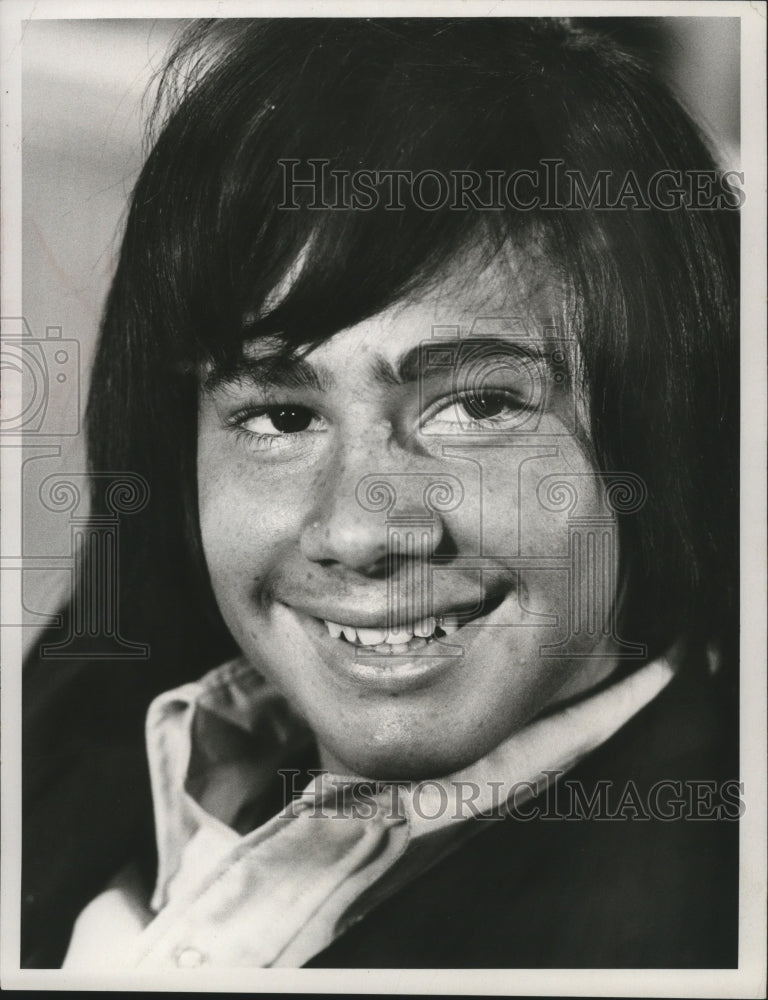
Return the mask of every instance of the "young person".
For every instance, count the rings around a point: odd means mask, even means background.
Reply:
[[[26,668],[25,964],[40,967],[342,966],[726,966],[735,964],[738,789],[734,731],[737,481],[737,198],[690,118],[637,58],[562,20],[518,19],[219,21],[194,25],[168,60],[155,117],[156,140],[135,189],[94,366],[88,418],[94,519],[103,511],[108,474],[130,471],[148,486],[148,505],[120,524],[119,602],[122,635],[147,647],[144,661],[91,659],[87,634],[69,659],[50,658],[50,633]],[[76,593],[63,626],[83,609]]]

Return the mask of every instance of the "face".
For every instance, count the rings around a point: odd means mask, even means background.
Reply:
[[[552,319],[561,312],[561,297],[541,261],[519,255],[479,270],[459,265],[430,291],[336,334],[292,364],[274,364],[278,344],[267,339],[247,345],[242,371],[227,381],[212,380],[201,394],[198,460],[200,527],[212,584],[224,619],[247,660],[275,684],[315,731],[325,768],[375,778],[418,778],[449,773],[478,759],[544,709],[598,682],[613,666],[600,630],[614,582],[603,555],[597,608],[584,596],[595,592],[595,544],[574,543],[574,518],[599,518],[610,535],[601,483],[577,428],[584,401],[576,398],[567,373],[568,344]]]

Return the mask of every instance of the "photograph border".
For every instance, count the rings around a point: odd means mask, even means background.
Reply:
[[[21,851],[21,690],[22,628],[4,628],[0,637],[2,672],[2,942],[0,946],[0,982],[5,989],[80,989],[261,992],[352,992],[476,995],[714,997],[764,996],[766,980],[766,533],[766,102],[765,3],[735,2],[539,2],[456,0],[375,3],[323,0],[274,3],[237,0],[136,0],[0,1],[0,69],[2,89],[1,204],[2,223],[0,317],[22,317],[21,152],[22,143],[21,64],[25,26],[28,20],[274,16],[543,16],[635,16],[738,17],[741,22],[741,168],[745,176],[746,203],[741,216],[741,466],[740,745],[746,810],[740,821],[739,908],[739,964],[736,970],[684,969],[335,970],[271,969],[120,974],[108,978],[75,974],[62,970],[27,970],[19,968],[19,922]],[[21,552],[21,437],[1,442],[2,479],[0,552]],[[22,621],[21,573],[6,571],[15,565],[12,554],[3,565],[0,596],[9,620]],[[20,376],[12,372],[2,381],[3,406],[13,411],[21,396]]]

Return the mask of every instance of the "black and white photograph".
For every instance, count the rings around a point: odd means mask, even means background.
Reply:
[[[766,218],[765,3],[502,3],[16,2],[2,2],[2,169],[2,987],[15,989],[626,996],[764,997],[766,980]]]

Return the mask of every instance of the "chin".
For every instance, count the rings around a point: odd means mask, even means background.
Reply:
[[[492,749],[484,744],[463,745],[439,748],[418,746],[412,739],[406,742],[389,742],[370,740],[359,745],[327,746],[330,753],[327,769],[379,781],[416,781],[444,777],[472,764]]]

